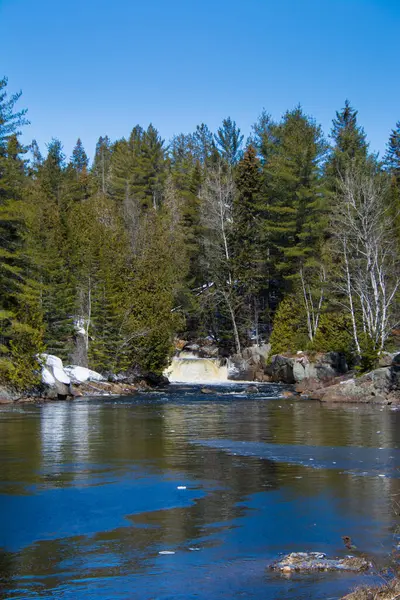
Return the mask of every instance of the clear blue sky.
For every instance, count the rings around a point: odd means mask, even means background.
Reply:
[[[9,91],[23,90],[20,105],[28,108],[31,124],[24,134],[24,142],[36,137],[42,149],[52,137],[60,137],[68,157],[77,138],[81,137],[88,154],[92,156],[98,136],[107,134],[113,139],[127,135],[136,123],[147,126],[151,121],[167,141],[174,133],[193,131],[197,123],[205,122],[214,131],[229,114],[247,134],[263,107],[277,119],[288,109],[300,102],[307,113],[313,115],[328,134],[336,110],[341,108],[347,97],[358,111],[360,122],[366,130],[372,150],[383,152],[391,129],[400,118],[400,0],[146,0],[0,0],[1,52],[0,75],[9,76]]]

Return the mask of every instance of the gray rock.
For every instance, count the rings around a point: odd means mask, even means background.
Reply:
[[[294,369],[295,359],[281,355],[274,355],[272,358],[271,363],[266,370],[268,375],[270,375],[273,382],[279,382],[292,384],[296,382],[293,369]]]
[[[228,379],[235,381],[253,381],[255,376],[256,369],[250,360],[245,359],[242,355],[234,355],[229,359],[228,366]]]
[[[246,387],[245,393],[251,394],[258,393],[259,391],[258,387],[254,385],[253,385]]]
[[[323,381],[331,379],[347,372],[348,368],[344,356],[336,352],[330,352],[323,354],[318,354],[312,361],[306,353],[298,352],[295,357],[289,357],[281,355],[275,355],[272,357],[271,364],[267,367],[266,371],[271,377],[273,381],[285,383],[298,383],[306,379],[313,379]]]
[[[337,558],[331,559],[326,557],[325,553],[311,552],[296,552],[285,556],[280,560],[273,563],[269,566],[273,570],[288,573],[298,572],[305,573],[320,571],[343,571],[362,572],[367,570],[371,567],[371,563],[367,559],[360,557],[348,556],[344,558]]]

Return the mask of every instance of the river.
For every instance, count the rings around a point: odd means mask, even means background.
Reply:
[[[354,405],[342,407],[278,397],[282,388],[265,384],[256,395],[243,393],[244,386],[217,386],[212,394],[202,394],[198,386],[179,386],[123,398],[99,398],[31,405],[3,406],[0,410],[0,599],[134,599],[147,600],[196,599],[261,599],[266,600],[338,598],[354,586],[375,580],[371,575],[328,574],[282,577],[265,568],[271,561],[290,551],[320,551],[332,556],[346,556],[341,535],[351,536],[359,553],[366,553],[379,567],[386,564],[397,542],[395,512],[399,493],[400,441],[400,412],[387,407]]]

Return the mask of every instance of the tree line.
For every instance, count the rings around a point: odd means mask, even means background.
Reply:
[[[357,121],[357,111],[347,102],[336,114],[328,140],[319,125],[298,106],[286,112],[278,123],[265,110],[258,118],[247,141],[234,121],[227,117],[215,134],[203,123],[193,133],[176,135],[167,145],[153,125],[135,126],[127,137],[112,142],[107,135],[99,138],[91,166],[80,138],[68,160],[58,139],[51,140],[43,157],[36,142],[25,148],[18,139],[27,122],[26,110],[18,110],[19,94],[9,94],[6,77],[0,80],[0,381],[22,388],[36,383],[36,354],[45,351],[100,371],[123,371],[134,367],[160,373],[168,361],[175,337],[213,339],[223,355],[238,354],[249,344],[271,341],[273,352],[318,351],[345,351],[349,361],[369,369],[383,349],[394,343],[398,316],[400,225],[400,122],[393,128],[383,160],[370,152],[364,130]],[[77,356],[77,337],[84,341]]]

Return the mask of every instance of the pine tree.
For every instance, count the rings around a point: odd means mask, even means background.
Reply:
[[[88,170],[89,160],[79,137],[75,146],[69,163],[65,172],[64,190],[65,202],[68,206],[75,202],[81,202],[89,197],[91,187],[91,175]]]
[[[53,140],[48,146],[48,154],[32,178],[31,184],[24,193],[24,201],[27,224],[25,239],[27,253],[37,273],[37,281],[40,286],[41,309],[45,328],[45,342],[50,352],[63,358],[67,358],[73,339],[74,274],[70,266],[70,250],[68,240],[67,218],[69,207],[66,172],[61,142]]]
[[[6,91],[7,79],[0,80],[0,379],[19,389],[25,389],[37,382],[35,354],[43,349],[42,340],[42,316],[39,308],[35,285],[35,274],[31,275],[32,269],[24,247],[24,233],[26,224],[22,201],[25,185],[25,168],[26,162],[22,157],[26,151],[18,141],[19,128],[29,122],[25,119],[26,110],[15,112],[14,107],[21,94],[13,94],[9,100]]]
[[[97,143],[93,162],[92,169],[97,185],[97,190],[99,190],[105,195],[109,189],[109,176],[111,157],[111,142],[107,135],[104,137],[100,136]]]
[[[240,159],[242,155],[242,146],[244,137],[241,133],[240,128],[237,127],[235,122],[229,117],[223,120],[223,124],[218,130],[214,137],[217,146],[223,159],[230,165],[235,165]]]
[[[201,125],[197,125],[196,130],[191,137],[191,140],[193,148],[194,157],[204,166],[208,163],[215,150],[215,145],[213,135],[207,126],[203,122]]]
[[[326,164],[326,173],[331,188],[337,191],[337,180],[344,177],[349,168],[365,162],[368,156],[368,146],[365,133],[362,127],[357,122],[358,111],[354,110],[347,99],[344,107],[340,112],[336,112],[336,119],[333,120],[333,124],[330,136],[333,141],[333,146],[330,155]]]
[[[390,178],[389,205],[390,212],[394,223],[398,245],[400,249],[400,121],[396,124],[396,128],[392,130],[387,147],[386,154],[384,158],[384,163]]]
[[[259,340],[260,300],[259,295],[263,277],[263,262],[261,242],[261,227],[259,207],[260,203],[260,195],[262,183],[260,162],[256,156],[256,150],[251,144],[246,151],[242,160],[238,163],[235,177],[237,192],[233,204],[232,233],[231,231],[233,254],[233,268],[235,280],[245,301],[249,317],[248,329],[254,329],[257,344]]]
[[[83,146],[82,142],[80,138],[78,138],[77,142],[73,150],[70,163],[76,172],[80,174],[84,172],[88,169],[89,160]]]
[[[325,156],[326,146],[320,127],[304,114],[302,108],[298,107],[285,115],[281,124],[274,128],[273,135],[277,141],[276,147],[264,167],[265,186],[264,190],[265,230],[269,247],[270,261],[284,278],[298,276],[300,266],[319,251],[319,241],[324,229],[323,221],[324,211],[320,172],[321,162]]]

